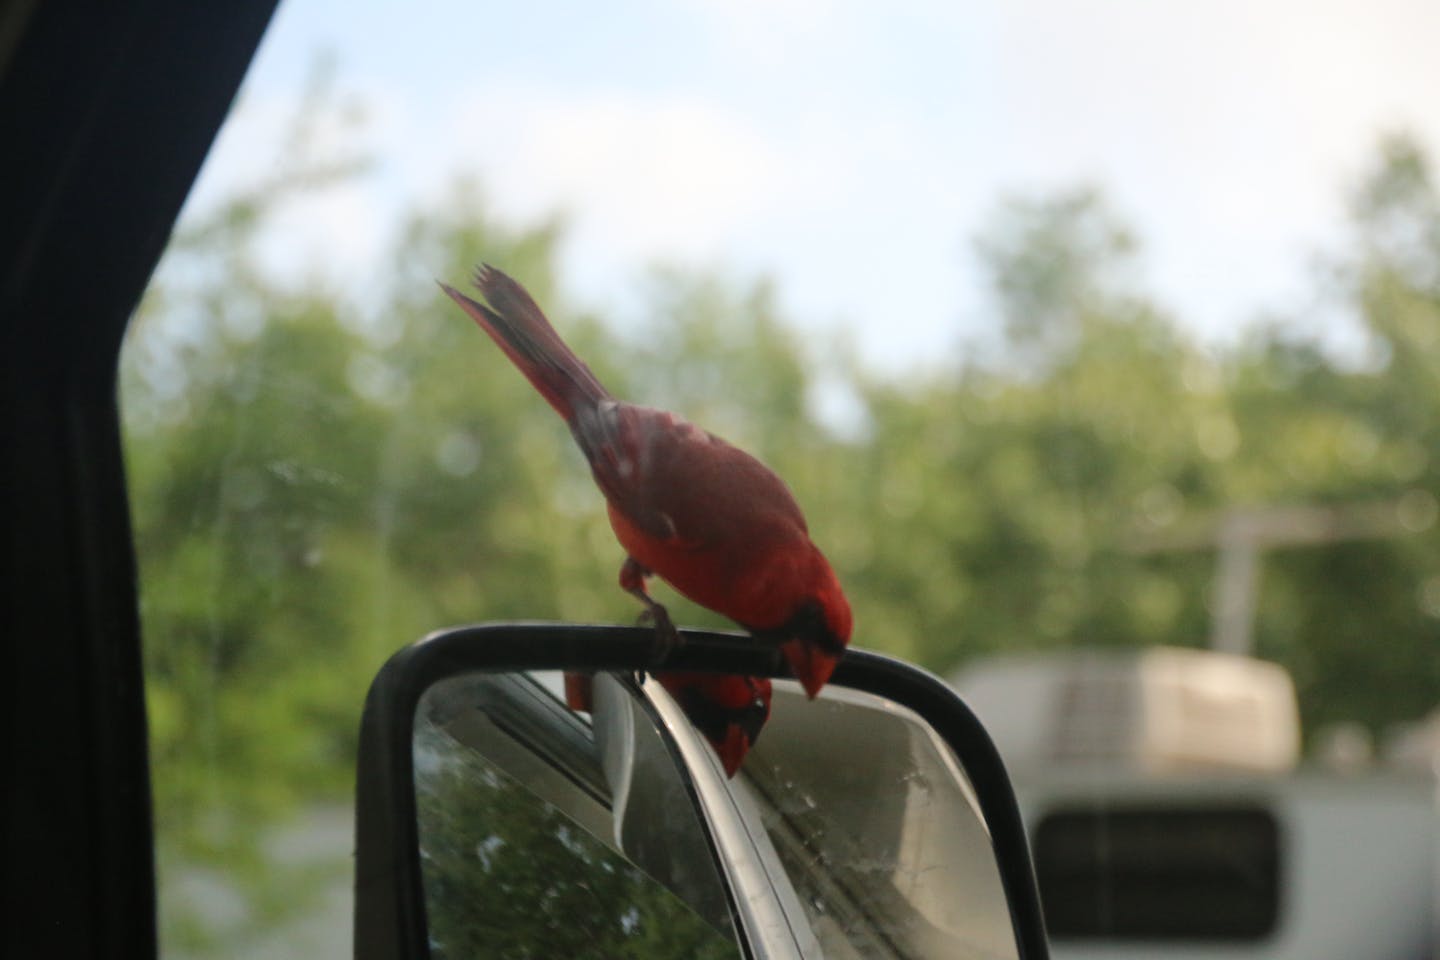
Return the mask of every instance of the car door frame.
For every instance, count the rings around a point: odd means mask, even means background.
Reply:
[[[136,569],[122,454],[115,374],[124,330],[167,243],[171,229],[272,15],[275,0],[228,4],[157,0],[136,4],[81,0],[45,3],[21,0],[0,7],[0,187],[0,632],[7,652],[0,687],[7,714],[0,752],[11,786],[1,803],[7,896],[0,898],[0,920],[11,955],[154,957],[156,950],[154,852]]]

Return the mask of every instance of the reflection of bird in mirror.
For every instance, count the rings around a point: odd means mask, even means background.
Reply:
[[[682,672],[661,672],[656,675],[659,682],[671,695],[697,729],[714,747],[727,776],[733,777],[748,751],[753,747],[770,715],[772,685],[770,680],[760,677]]]
[[[850,606],[828,561],[810,539],[802,512],[782,480],[755,458],[672,413],[617,401],[560,338],[528,293],[517,282],[490,266],[479,267],[473,280],[487,303],[479,302],[442,283],[442,288],[483,328],[567,423],[605,497],[612,529],[627,553],[619,578],[621,586],[642,601],[661,641],[662,657],[679,639],[665,608],[647,593],[645,580],[654,573],[697,603],[734,620],[761,642],[777,645],[794,675],[813,698],[827,681],[850,639],[852,624]]]
[[[728,674],[679,671],[657,671],[656,677],[694,726],[712,745],[728,777],[733,777],[749,750],[754,746],[770,715],[773,686],[768,678]],[[576,710],[593,711],[592,675],[567,672],[565,679],[566,704]]]

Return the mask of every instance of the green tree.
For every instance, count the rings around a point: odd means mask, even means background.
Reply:
[[[222,865],[250,894],[243,936],[302,903],[309,875],[282,876],[258,838],[302,804],[349,795],[360,706],[370,678],[393,649],[440,625],[509,617],[632,622],[639,610],[614,584],[621,557],[584,462],[559,419],[433,282],[462,283],[477,261],[493,262],[526,283],[569,341],[619,397],[671,408],[762,456],[791,484],[854,603],[858,645],[911,658],[939,671],[993,650],[1205,642],[1214,551],[1151,549],[1235,505],[1394,503],[1397,537],[1276,552],[1265,559],[1256,646],[1297,676],[1306,722],[1355,718],[1376,726],[1416,716],[1440,700],[1440,462],[1440,214],[1428,160],[1411,141],[1392,140],[1355,196],[1353,233],[1319,299],[1352,316],[1374,345],[1369,363],[1332,356],[1296,323],[1263,328],[1225,352],[1193,343],[1167,309],[1135,285],[1137,240],[1092,190],[1003,205],[977,244],[1004,331],[1003,350],[922,377],[882,378],[795,327],[779,310],[772,283],[660,268],[650,273],[636,324],[612,329],[568,300],[556,263],[562,220],[511,228],[495,221],[475,186],[458,185],[442,210],[415,211],[396,231],[390,268],[362,302],[318,278],[293,287],[272,276],[256,250],[268,222],[299,193],[360,168],[355,157],[313,159],[300,145],[275,175],[182,229],[133,324],[123,368],[127,447],[138,544],[162,870],[178,862]],[[837,437],[821,425],[810,400],[821,377],[843,384],[862,400],[862,428]],[[682,624],[728,625],[659,588]],[[163,918],[173,942],[188,921],[172,906]]]
[[[1340,304],[1370,338],[1370,362],[1336,359],[1292,331],[1270,330],[1237,358],[1234,393],[1250,455],[1241,488],[1254,499],[1393,504],[1392,522],[1382,537],[1275,554],[1268,560],[1257,634],[1260,652],[1285,662],[1297,678],[1307,722],[1359,719],[1377,729],[1422,715],[1440,700],[1440,543],[1435,524],[1440,468],[1433,454],[1440,446],[1440,208],[1428,158],[1413,140],[1393,136],[1382,143],[1375,166],[1353,193],[1351,237],[1333,265]]]
[[[132,324],[122,372],[130,481],[140,563],[155,802],[162,872],[214,865],[246,897],[242,919],[215,932],[179,901],[162,904],[166,943],[198,950],[217,945],[215,935],[244,939],[303,907],[317,888],[313,869],[284,869],[265,852],[266,831],[306,805],[349,798],[360,708],[369,679],[394,649],[443,623],[559,612],[545,588],[562,556],[560,530],[536,541],[537,520],[554,504],[565,436],[526,398],[488,387],[463,360],[483,349],[483,338],[455,318],[429,276],[415,283],[412,256],[418,253],[438,274],[484,255],[505,261],[546,297],[556,225],[510,232],[489,222],[473,193],[460,192],[449,216],[416,216],[400,236],[397,277],[378,303],[358,306],[313,277],[297,288],[273,278],[256,250],[268,224],[294,197],[358,170],[352,161],[310,158],[303,142],[272,177],[183,226]]]
[[[511,960],[587,955],[620,958],[689,957],[716,959],[739,956],[728,931],[716,930],[680,898],[589,832],[478,754],[456,746],[446,735],[422,724],[420,748],[426,761],[417,770],[418,821],[431,941],[437,957],[472,958],[496,957]]]

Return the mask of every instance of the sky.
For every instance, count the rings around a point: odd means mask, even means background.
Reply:
[[[192,212],[270,170],[310,74],[328,56],[338,92],[365,107],[358,124],[331,124],[320,137],[357,146],[376,161],[363,177],[301,201],[267,236],[267,256],[280,270],[323,270],[331,282],[360,291],[389,262],[384,256],[400,211],[442,204],[459,176],[476,180],[495,213],[521,226],[561,212],[569,223],[559,269],[569,301],[617,318],[636,315],[645,270],[657,263],[718,270],[738,280],[771,276],[786,316],[821,335],[841,330],[878,369],[901,372],[952,359],[997,323],[972,244],[1006,197],[1042,197],[1083,185],[1096,186],[1141,240],[1142,287],[1204,341],[1227,343],[1264,312],[1294,313],[1343,347],[1344,332],[1319,311],[1307,322],[1317,254],[1342,242],[1346,192],[1373,162],[1381,135],[1403,130],[1440,152],[1440,4],[1430,0],[1109,0],[873,3],[844,0],[622,0],[606,4],[532,3],[488,5],[444,0],[391,3],[284,0],[189,203]]]

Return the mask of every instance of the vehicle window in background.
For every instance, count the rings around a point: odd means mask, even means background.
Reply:
[[[1047,927],[1051,937],[1165,941],[1261,940],[1273,933],[1280,915],[1280,834],[1275,814],[1263,807],[1221,806],[1182,808],[1144,807],[1050,811],[1034,827],[1034,855],[1038,881],[1047,907]]]
[[[1345,770],[1365,776],[1402,755],[1431,770],[1440,688],[1440,220],[1435,6],[1392,0],[1335,0],[1321,12],[1250,3],[903,5],[853,3],[509,5],[482,13],[463,3],[327,5],[284,3],[127,336],[121,398],[140,572],[164,952],[168,958],[346,954],[349,940],[354,750],[368,680],[400,642],[446,624],[518,617],[633,623],[636,607],[614,584],[620,557],[592,483],[562,424],[433,282],[461,284],[480,260],[519,278],[616,395],[673,410],[761,455],[792,487],[856,610],[855,645],[904,657],[945,676],[987,654],[1235,643],[1293,676],[1306,758],[1337,742]],[[681,624],[725,625],[658,588]]]

